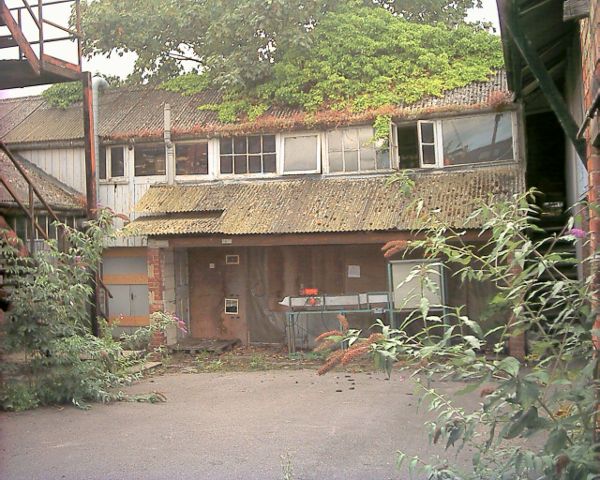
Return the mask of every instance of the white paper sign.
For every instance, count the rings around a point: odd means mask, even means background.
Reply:
[[[360,265],[349,265],[348,268],[348,278],[360,278]]]

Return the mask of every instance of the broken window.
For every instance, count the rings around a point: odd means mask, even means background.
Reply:
[[[200,142],[202,143],[178,144],[176,146],[176,175],[204,175],[208,174],[208,142]]]
[[[315,173],[320,171],[320,161],[319,138],[317,134],[291,135],[284,137],[284,173]]]
[[[220,174],[251,174],[276,173],[276,158],[275,135],[257,135],[255,136],[222,138],[220,141]]]
[[[391,168],[389,152],[389,148],[383,148],[379,149],[374,138],[373,128],[370,126],[354,128],[338,129],[328,132],[327,136],[328,150],[328,164],[330,173],[345,172],[360,172],[369,171],[386,170]]]
[[[134,155],[134,176],[143,176],[166,175],[166,161],[165,148],[163,144],[156,144],[152,145],[136,145]]]

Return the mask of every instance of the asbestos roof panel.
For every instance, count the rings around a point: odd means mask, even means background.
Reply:
[[[379,231],[409,230],[417,227],[417,214],[412,203],[414,198],[423,199],[423,210],[432,213],[443,222],[457,228],[481,228],[481,222],[476,219],[466,220],[490,194],[497,201],[525,191],[524,170],[514,163],[465,170],[418,172],[411,174],[416,185],[410,195],[404,195],[398,185],[390,184],[387,176],[357,177],[318,177],[276,180],[208,183],[192,186],[152,186],[138,203],[135,209],[143,215],[124,229],[128,233],[146,235],[204,234],[218,233],[228,235]],[[199,218],[210,212],[223,212],[208,223],[194,223],[190,221],[195,211]]]
[[[376,111],[357,114],[350,112],[320,111],[309,117],[299,108],[273,106],[254,122],[244,121],[234,124],[222,124],[215,111],[198,109],[200,106],[219,103],[223,96],[216,90],[207,90],[199,94],[188,96],[147,86],[108,88],[100,94],[98,134],[105,139],[114,140],[133,138],[145,138],[162,139],[164,127],[164,106],[167,102],[171,108],[171,127],[174,135],[192,135],[241,134],[256,131],[278,131],[287,129],[312,128],[345,124],[371,122],[376,115]],[[52,107],[39,96],[16,99],[0,100],[1,131],[4,141],[10,144],[81,140],[83,136],[83,121],[82,104],[77,104],[65,109]],[[504,71],[498,71],[486,81],[472,83],[466,86],[445,92],[441,97],[429,97],[408,105],[399,105],[385,112],[399,118],[421,112],[430,113],[438,111],[461,111],[495,106],[509,99]],[[14,105],[24,104],[18,108]]]
[[[22,158],[17,159],[41,194],[45,201],[49,204],[51,208],[58,210],[73,210],[80,211],[85,208],[85,199],[76,191],[46,173],[38,167]],[[27,182],[4,152],[0,151],[0,171],[22,203],[27,206],[29,205],[29,188]],[[0,205],[12,208],[18,207],[18,205],[14,200],[4,185],[0,184]],[[34,194],[34,204],[35,208],[43,206]]]

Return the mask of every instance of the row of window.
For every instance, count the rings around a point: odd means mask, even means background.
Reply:
[[[389,170],[393,168],[430,168],[514,159],[513,138],[513,114],[509,112],[431,120],[402,125],[390,125],[390,140],[378,146],[371,126],[341,128],[322,134],[317,132],[274,135],[257,135],[221,138],[217,141],[178,142],[174,146],[175,176],[232,175],[263,175],[276,174],[373,172]],[[167,172],[166,156],[167,152],[164,144],[136,144],[133,150],[133,176],[164,176]],[[99,162],[99,175],[101,179],[127,177],[127,148],[123,146],[102,147]],[[209,153],[215,157],[211,163]]]
[[[8,218],[8,222],[19,238],[24,241],[30,239],[33,233],[33,238],[37,240],[44,240],[37,228],[32,229],[31,221],[26,216],[16,216],[14,217]],[[40,214],[35,216],[36,221],[38,224],[47,235],[49,239],[58,240],[58,231],[52,218],[51,219],[48,215]],[[78,217],[74,216],[66,216],[58,215],[60,222],[73,228],[77,228]]]

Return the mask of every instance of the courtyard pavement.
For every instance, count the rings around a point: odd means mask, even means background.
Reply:
[[[427,416],[418,406],[418,397],[413,382],[399,371],[389,380],[381,373],[358,373],[332,372],[319,378],[313,370],[275,370],[271,371],[155,375],[127,389],[128,393],[160,392],[167,397],[167,402],[158,404],[128,403],[97,404],[84,411],[71,406],[42,408],[22,413],[5,413],[0,416],[0,478],[4,480],[65,479],[69,480],[156,479],[283,479],[290,480],[327,479],[407,479],[409,474],[396,468],[397,449],[426,458],[435,453],[445,454],[441,448],[430,445],[423,424]],[[473,407],[481,400],[475,395],[459,398],[462,406]],[[437,385],[445,392],[459,390],[460,384],[445,383]],[[451,460],[468,465],[468,450],[459,460],[450,452]]]

